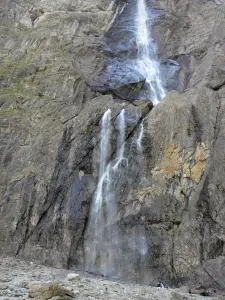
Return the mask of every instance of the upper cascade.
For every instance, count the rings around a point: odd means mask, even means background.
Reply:
[[[145,99],[148,95],[155,105],[161,100],[165,97],[166,93],[161,80],[160,75],[160,64],[156,59],[157,47],[151,35],[151,24],[152,26],[151,19],[152,19],[151,10],[148,15],[148,9],[145,0],[138,0],[137,3],[136,26],[137,27],[136,34],[136,38],[138,49],[138,53],[137,68],[140,73],[146,78],[146,82],[148,87],[145,93]]]

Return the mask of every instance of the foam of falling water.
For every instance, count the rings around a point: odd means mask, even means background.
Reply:
[[[140,126],[140,130],[139,135],[137,139],[137,147],[139,154],[142,154],[142,140],[144,132],[144,130],[143,121]]]
[[[121,170],[123,165],[123,161],[128,161],[124,156],[125,144],[125,112],[123,109],[117,118],[117,126],[118,132],[116,158],[109,163],[111,131],[111,110],[107,110],[103,116],[101,126],[100,158],[99,174],[99,178],[96,191],[94,196],[90,218],[89,244],[86,253],[86,269],[106,275],[113,275],[115,272],[119,240],[115,223],[117,211],[117,201],[115,192],[118,181],[123,174]]]
[[[104,114],[103,116],[101,128],[101,134],[100,155],[100,161],[99,176],[99,180],[97,188],[96,195],[94,202],[94,206],[95,211],[101,209],[103,196],[103,187],[106,177],[107,179],[108,173],[108,168],[107,166],[109,153],[110,151],[110,129],[111,115],[111,111],[109,108]]]
[[[124,157],[125,139],[125,110],[123,109],[120,113],[117,119],[117,125],[119,133],[117,141],[117,148],[116,163],[113,167],[114,170],[118,168],[120,166],[121,162],[125,160],[127,163],[127,159]]]
[[[146,79],[146,83],[149,84],[150,90],[149,95],[155,106],[161,99],[165,97],[166,94],[161,81],[160,77],[159,64],[154,58],[156,54],[156,47],[154,42],[150,35],[148,23],[149,18],[147,10],[147,6],[145,0],[137,0],[137,14],[136,18],[137,30],[138,59],[137,63],[137,67],[139,71]]]
[[[125,154],[126,123],[125,116],[125,110],[123,109],[118,116],[116,122],[117,143],[116,148],[116,154],[114,159],[110,160],[111,151],[110,147],[112,131],[111,121],[111,111],[107,110],[103,116],[101,124],[100,159],[98,184],[93,198],[92,205],[87,232],[87,241],[85,241],[85,250],[86,270],[106,276],[113,276],[127,273],[137,262],[142,273],[145,269],[146,255],[148,250],[145,233],[145,229],[138,227],[131,229],[131,235],[124,234],[117,225],[117,219],[118,211],[117,202],[121,197],[123,192],[124,184],[127,185],[128,159]],[[139,154],[142,154],[142,148],[141,144],[144,128],[141,122],[140,132],[136,141]],[[129,255],[126,254],[129,250]],[[137,114],[136,110],[134,113]]]
[[[96,192],[95,192],[92,204],[90,218],[89,235],[89,242],[86,248],[86,270],[91,271],[96,271],[96,268],[101,270],[104,259],[105,254],[102,250],[104,238],[104,233],[103,231],[105,222],[104,215],[102,210],[104,198],[104,189],[109,175],[109,168],[108,163],[110,151],[111,124],[111,111],[109,108],[104,114],[102,119],[101,126],[100,156],[99,177]]]

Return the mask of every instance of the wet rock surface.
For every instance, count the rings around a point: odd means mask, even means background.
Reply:
[[[95,85],[92,85],[92,90],[107,94],[108,93],[112,93],[115,97],[123,100],[132,101],[137,100],[142,89],[144,85],[146,78],[136,70],[135,71],[135,66],[130,63],[126,62],[122,61],[114,61],[108,62],[107,69],[102,72],[98,80]]]

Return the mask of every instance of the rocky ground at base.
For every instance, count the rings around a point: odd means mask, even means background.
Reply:
[[[178,289],[165,289],[154,287],[110,281],[103,278],[98,278],[85,274],[71,273],[71,270],[59,269],[34,264],[33,262],[27,262],[13,258],[7,257],[0,257],[0,299],[4,300],[15,299],[37,299],[42,300],[46,299],[59,300],[75,299],[80,300],[114,299],[149,300],[213,300],[220,300],[225,299],[224,296],[207,297],[189,294],[184,292],[186,288]],[[189,291],[187,287],[185,291]]]

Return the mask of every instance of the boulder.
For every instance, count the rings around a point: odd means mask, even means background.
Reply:
[[[100,76],[96,84],[91,87],[96,91],[104,93],[110,92],[117,97],[121,99],[129,101],[137,99],[140,92],[145,82],[145,79],[139,72],[135,67],[135,62],[129,61],[120,61],[114,60],[110,62],[106,69]]]
[[[67,275],[67,280],[70,281],[76,281],[80,280],[80,275],[75,273],[71,273]]]
[[[209,260],[206,261],[193,272],[192,284],[194,285],[194,282],[197,281],[203,285],[205,286],[207,291],[215,291],[213,290],[220,291],[224,291],[225,289],[225,283],[224,279],[225,275],[225,258],[224,256],[220,256],[216,258]]]
[[[173,290],[170,294],[170,300],[190,300],[193,299],[186,294],[182,294],[178,292],[174,291]]]
[[[59,297],[55,299],[68,300],[69,300],[73,298],[73,293],[64,287],[56,283],[49,283],[45,284],[34,284],[29,287],[29,296],[30,298],[34,298],[38,300],[45,300],[50,299],[54,297]]]

